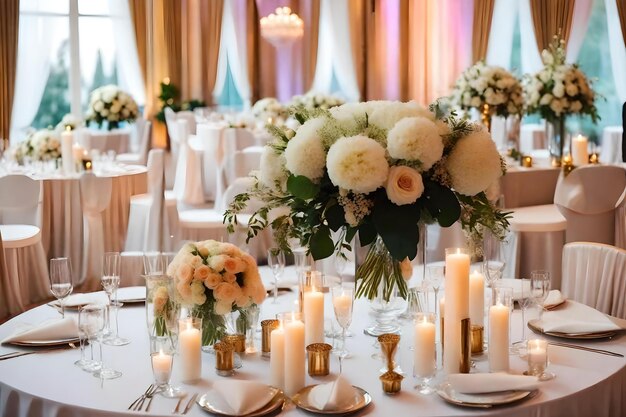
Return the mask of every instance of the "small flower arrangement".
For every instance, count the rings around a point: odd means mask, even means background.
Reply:
[[[181,304],[193,309],[198,316],[203,317],[203,345],[210,345],[221,337],[225,327],[223,315],[235,310],[245,309],[253,304],[259,304],[266,298],[266,292],[260,277],[255,259],[232,244],[208,240],[184,245],[167,268],[167,275],[173,277],[177,295]]]
[[[486,65],[482,60],[464,71],[456,82],[451,95],[451,103],[464,110],[475,108],[482,112],[486,104],[491,115],[506,116],[521,114],[523,110],[523,93],[521,84],[517,78],[504,68]]]
[[[252,108],[252,112],[255,119],[264,123],[274,123],[282,121],[289,115],[286,109],[276,98],[271,97],[267,97],[257,101]]]
[[[61,157],[61,144],[56,132],[48,129],[42,129],[32,133],[23,141],[12,148],[11,153],[14,160],[22,165],[27,157],[35,161],[48,161],[57,159]]]
[[[524,85],[524,90],[526,109],[527,114],[539,113],[544,118],[550,121],[572,114],[590,115],[594,123],[600,119],[595,104],[595,95],[590,81],[577,65],[565,63],[565,41],[555,36],[550,48],[542,51],[541,55],[544,66],[538,73],[525,76]]]
[[[336,96],[318,93],[312,91],[302,95],[297,95],[293,97],[289,105],[297,108],[298,107],[302,107],[308,110],[314,110],[319,108],[325,110],[344,104],[346,102],[341,98]]]
[[[114,85],[107,85],[96,89],[91,93],[90,98],[89,108],[86,115],[86,122],[95,122],[100,128],[106,120],[108,123],[108,129],[110,130],[118,127],[120,122],[133,122],[138,116],[138,105],[130,95]]]

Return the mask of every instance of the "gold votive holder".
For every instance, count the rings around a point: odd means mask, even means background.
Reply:
[[[381,349],[386,360],[388,370],[391,371],[395,368],[395,363],[394,359],[400,339],[400,336],[396,334],[385,334],[378,336],[378,341],[381,347]]]
[[[92,160],[90,159],[83,159],[82,161],[83,169],[86,171],[91,171],[93,166],[92,164]]]
[[[521,164],[522,167],[526,167],[528,168],[532,167],[533,161],[531,156],[525,155],[520,158]]]
[[[471,354],[475,355],[483,353],[484,337],[484,326],[480,325],[471,325]]]
[[[589,155],[589,163],[592,164],[598,164],[600,163],[599,158],[599,154],[595,152],[594,152]]]
[[[401,390],[401,384],[404,377],[401,375],[393,371],[388,371],[380,376],[379,379],[381,380],[384,393],[389,395],[393,395],[397,393]]]
[[[469,318],[461,319],[461,359],[459,371],[461,373],[469,373],[471,366],[471,324]]]
[[[221,340],[230,344],[233,346],[233,351],[237,353],[245,353],[245,335],[241,334],[232,334],[230,335],[224,335]]]
[[[220,376],[230,376],[234,374],[234,349],[233,345],[225,341],[220,341],[222,342],[217,342],[214,346],[216,361],[216,373]]]
[[[262,357],[269,357],[271,352],[271,332],[279,327],[280,321],[276,319],[270,319],[261,321],[262,335]]]
[[[308,356],[308,374],[313,377],[318,376],[325,376],[329,374],[330,356],[330,352],[332,349],[331,345],[324,343],[314,343],[307,346],[306,349]]]

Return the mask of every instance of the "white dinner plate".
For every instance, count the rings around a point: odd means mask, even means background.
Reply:
[[[38,340],[30,341],[26,340],[8,342],[6,343],[18,346],[31,347],[41,347],[58,346],[67,344],[72,343],[79,343],[80,339],[77,337],[73,338],[50,340],[44,340],[42,341]]]
[[[356,401],[348,407],[344,409],[330,410],[321,410],[311,403],[309,399],[309,394],[312,389],[318,385],[312,385],[304,388],[294,395],[292,399],[296,406],[300,408],[313,413],[329,415],[354,413],[366,407],[371,403],[372,399],[368,392],[359,387],[353,386],[355,390]]]
[[[447,402],[455,405],[476,408],[489,408],[502,405],[510,404],[530,397],[535,395],[539,390],[513,390],[498,392],[474,394],[467,394],[456,392],[449,383],[444,383],[437,391],[438,395]]]
[[[275,411],[284,403],[285,398],[282,391],[271,386],[270,389],[274,390],[275,394],[270,401],[259,409],[251,413],[246,414],[240,417],[258,417],[266,415]],[[231,412],[225,410],[215,402],[211,400],[212,396],[210,392],[199,397],[196,402],[204,410],[212,414],[222,416],[233,417],[238,415],[229,413]]]

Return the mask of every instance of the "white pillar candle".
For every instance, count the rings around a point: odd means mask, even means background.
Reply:
[[[305,327],[294,311],[292,314],[292,319],[287,321],[283,324],[284,328],[285,361],[284,366],[285,370],[284,375],[284,381],[285,391],[288,396],[292,396],[305,386]]]
[[[192,382],[200,379],[201,371],[201,330],[194,327],[192,319],[183,319],[179,333],[179,347],[181,360],[182,374],[182,380],[186,382]]]
[[[469,282],[470,258],[467,253],[462,253],[461,249],[454,250],[446,250],[444,291],[446,304],[444,315],[444,331],[443,340],[444,346],[443,359],[445,372],[452,374],[460,372],[460,367],[462,358],[461,345],[461,321],[469,317]]]
[[[275,387],[284,390],[285,357],[284,334],[282,326],[270,332],[271,353],[270,354],[270,384]]]
[[[490,372],[509,372],[509,321],[510,307],[501,303],[490,307],[489,314],[489,352],[488,350]]]
[[[423,314],[417,321],[415,326],[414,343],[414,371],[416,376],[423,377],[428,377],[434,374],[436,370],[435,362],[436,358],[435,343],[435,338],[436,328],[433,322],[428,321],[427,316]]]
[[[469,291],[469,298],[470,320],[472,325],[484,326],[484,303],[485,299],[484,290],[484,278],[482,274],[475,270],[470,276]]]
[[[84,154],[85,150],[81,145],[77,144],[74,144],[72,148],[73,156],[75,161],[82,161],[83,159]]]
[[[170,354],[166,354],[161,350],[160,352],[151,354],[151,357],[153,372],[155,380],[158,384],[164,384],[169,381],[172,367],[173,356]]]
[[[305,292],[303,298],[303,307],[305,330],[305,346],[315,343],[324,343],[324,295],[314,287],[309,291]]]
[[[62,132],[61,137],[61,150],[62,164],[63,170],[65,174],[71,174],[75,172],[75,167],[73,151],[73,135],[72,131],[66,131],[68,130]]]
[[[584,136],[578,135],[572,139],[571,153],[574,166],[581,166],[589,164],[588,143],[588,139]]]

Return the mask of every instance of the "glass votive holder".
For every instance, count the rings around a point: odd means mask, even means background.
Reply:
[[[192,383],[200,379],[202,362],[201,359],[202,337],[202,318],[194,317],[188,317],[179,320],[179,352],[180,356],[182,381],[188,383]]]
[[[523,155],[525,156],[521,156],[520,160],[521,164],[522,167],[526,167],[528,168],[532,167],[533,163],[532,157],[528,155]]]
[[[322,291],[324,283],[323,278],[323,274],[319,271],[309,270],[304,272],[299,278],[299,311],[303,313],[304,297],[304,293],[309,292],[314,288],[318,291]]]
[[[271,332],[279,327],[280,323],[278,319],[269,319],[261,321],[262,335],[262,357],[269,358],[271,353]]]
[[[163,396],[170,398],[178,397],[182,392],[180,388],[170,385],[173,362],[173,358],[176,352],[175,344],[173,341],[173,336],[150,336],[150,342],[151,362],[155,383],[158,387],[158,391]]]
[[[308,356],[308,374],[313,377],[318,376],[325,376],[329,374],[330,360],[330,352],[332,349],[331,345],[324,343],[315,343],[307,346],[306,349]]]
[[[510,323],[510,316],[512,308],[512,288],[506,287],[495,287],[493,290],[493,298],[491,307],[489,309],[489,349],[488,356],[490,372],[509,372],[509,366]]]
[[[234,349],[233,345],[226,341],[222,341],[215,344],[214,348],[216,360],[216,371],[217,375],[222,376],[230,376],[234,374]]]
[[[548,365],[548,341],[540,339],[532,339],[527,341],[527,353],[528,371],[525,373],[529,375],[537,376],[540,381],[545,381],[555,378],[554,374],[545,371]]]
[[[423,394],[428,395],[434,392],[431,382],[436,373],[436,349],[435,338],[436,334],[435,313],[418,312],[415,320],[414,339],[414,362],[413,373],[417,381],[416,389]]]

